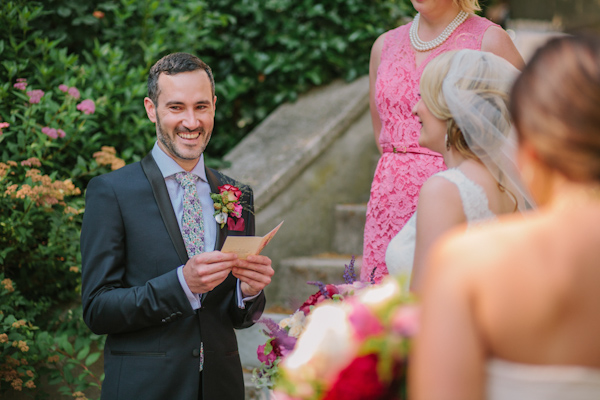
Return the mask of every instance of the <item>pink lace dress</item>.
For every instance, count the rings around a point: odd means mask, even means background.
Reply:
[[[409,33],[410,23],[389,31],[385,36],[376,83],[376,103],[382,125],[379,140],[383,150],[383,154],[378,163],[371,189],[366,218],[361,279],[368,282],[372,275],[378,283],[388,273],[385,263],[385,255],[388,244],[415,212],[420,188],[429,177],[445,168],[441,155],[419,146],[418,141],[421,126],[411,112],[418,99],[419,83],[422,72],[427,63],[441,53],[447,51],[466,48],[480,50],[483,34],[493,23],[484,18],[472,15],[454,31],[447,41],[437,48],[417,67],[415,63],[415,52],[410,44]]]

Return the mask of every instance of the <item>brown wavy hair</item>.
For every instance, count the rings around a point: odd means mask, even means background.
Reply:
[[[565,36],[550,40],[546,45],[538,49],[514,84],[511,94],[510,109],[520,143],[526,142],[534,148],[540,159],[546,166],[558,171],[571,180],[581,182],[600,181],[600,36]]]

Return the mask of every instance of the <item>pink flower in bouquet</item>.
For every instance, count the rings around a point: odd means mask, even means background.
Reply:
[[[339,373],[336,381],[325,395],[322,400],[368,400],[381,398],[386,393],[386,388],[380,380],[377,371],[378,356],[375,354],[369,354],[364,356],[355,358],[348,366]]]
[[[354,300],[352,303],[352,309],[349,315],[349,319],[354,329],[354,334],[359,341],[363,341],[369,337],[376,336],[384,332],[384,327],[378,317],[373,314],[371,310],[363,304]]]
[[[66,93],[69,89],[68,85],[62,84],[58,86],[58,89],[61,91]]]
[[[271,351],[268,353],[266,353],[265,348],[267,347],[267,343],[263,344],[265,345],[260,345],[257,350],[257,356],[258,360],[262,363],[264,363],[268,366],[271,366],[276,359],[282,355],[280,354],[278,355],[276,351],[276,346],[271,346]]]
[[[61,129],[57,129],[57,131],[58,137],[62,138],[66,136],[66,133]]]
[[[394,314],[392,318],[392,331],[403,336],[411,337],[415,336],[418,331],[419,325],[419,307],[415,305],[406,305],[406,306],[399,308]]]
[[[327,284],[325,287],[329,295],[328,297],[323,294],[321,290],[316,293],[312,295],[299,307],[298,311],[303,311],[306,316],[310,313],[310,307],[315,305],[323,301],[331,298],[335,294],[339,294],[339,291],[336,285],[331,284]]]
[[[95,111],[95,104],[92,100],[88,99],[86,99],[77,105],[77,110],[81,111],[85,114],[90,115],[88,114],[93,114]]]

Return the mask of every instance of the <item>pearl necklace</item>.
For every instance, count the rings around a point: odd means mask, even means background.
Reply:
[[[439,46],[445,42],[457,27],[461,25],[466,20],[469,15],[467,12],[461,10],[454,19],[437,38],[427,42],[421,40],[418,35],[418,29],[420,17],[420,13],[417,13],[410,28],[409,36],[411,44],[416,51],[423,52],[431,50]]]

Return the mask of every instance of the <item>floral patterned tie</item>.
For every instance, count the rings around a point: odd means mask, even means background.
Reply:
[[[188,172],[180,172],[175,175],[175,179],[184,189],[182,226],[182,234],[189,258],[204,251],[204,225],[202,209],[200,200],[197,194],[196,181],[200,178]]]

